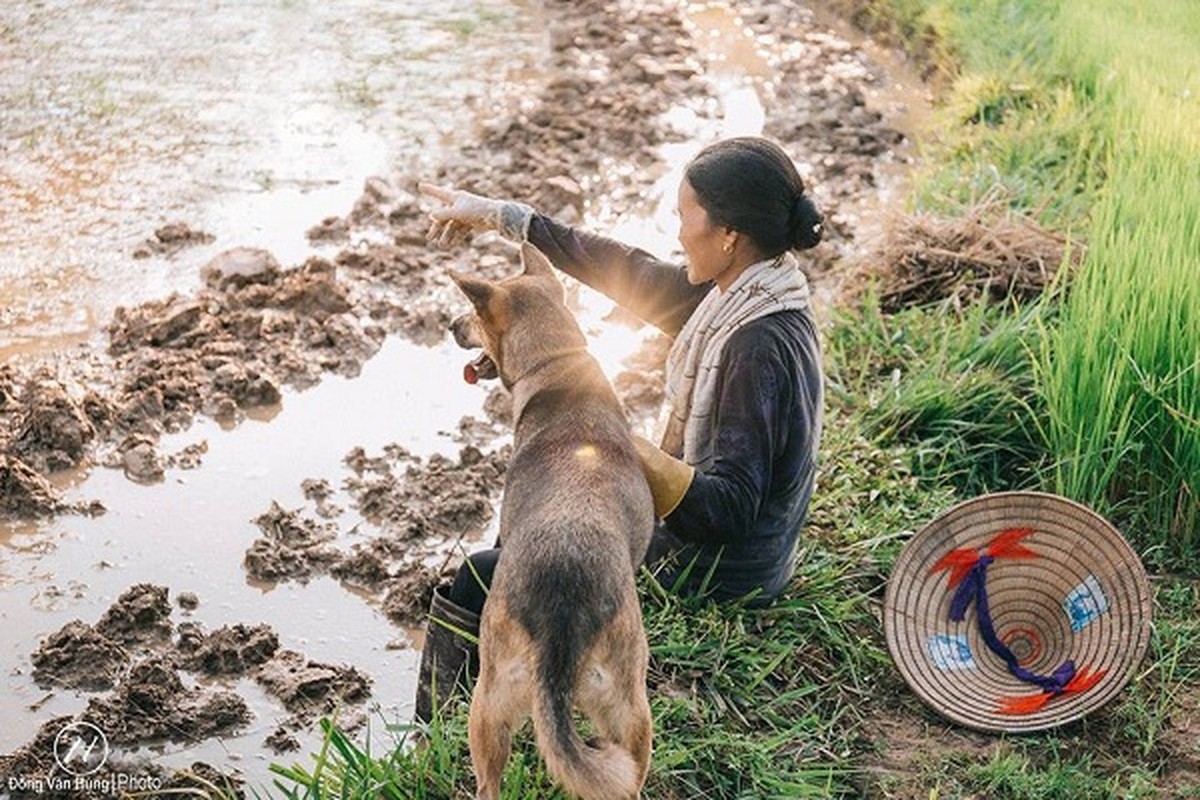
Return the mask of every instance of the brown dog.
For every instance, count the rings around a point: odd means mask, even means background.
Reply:
[[[495,283],[457,274],[451,276],[474,305],[475,313],[456,319],[451,328],[460,347],[482,347],[485,353],[466,367],[467,381],[498,376],[513,395],[514,447],[506,478],[500,525],[502,552],[481,618],[480,673],[470,705],[469,744],[481,800],[498,799],[503,770],[511,751],[511,737],[528,715],[532,717],[536,741],[551,776],[571,793],[587,800],[636,799],[648,773],[653,725],[646,695],[648,649],[634,577],[646,553],[653,526],[652,499],[625,420],[609,382],[587,350],[585,338],[563,300],[563,289],[545,256],[528,244],[522,250],[523,274]],[[585,744],[574,728],[572,709],[577,708],[593,722],[599,738]]]

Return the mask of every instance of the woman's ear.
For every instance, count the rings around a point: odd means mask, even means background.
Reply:
[[[726,227],[725,231],[724,242],[722,248],[725,253],[732,253],[737,245],[738,233],[734,228]]]

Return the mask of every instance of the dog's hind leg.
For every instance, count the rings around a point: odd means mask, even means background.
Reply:
[[[652,747],[653,725],[652,716],[646,693],[645,676],[638,680],[634,674],[638,670],[629,670],[628,680],[618,679],[614,694],[592,719],[596,724],[599,732],[606,738],[617,743],[631,755],[636,765],[640,784],[644,783],[649,770]]]
[[[629,690],[633,693],[629,696],[629,710],[630,722],[625,737],[621,740],[624,747],[631,753],[639,769],[640,781],[643,785],[649,772],[652,749],[653,719],[645,688],[644,678],[640,685]]]
[[[482,800],[498,800],[504,767],[510,755],[513,734],[528,715],[531,701],[530,673],[525,664],[524,648],[510,649],[511,641],[499,642],[506,636],[489,637],[485,620],[485,632],[481,641],[481,672],[472,697],[469,720],[469,746],[477,783],[477,799]],[[503,628],[505,623],[501,621],[492,629]]]
[[[639,786],[644,783],[649,769],[652,747],[653,721],[646,693],[646,670],[648,651],[644,636],[636,636],[633,640],[627,639],[608,651],[611,656],[605,664],[595,662],[582,672],[577,699],[581,709],[592,721],[600,738],[616,744],[630,754],[636,766]]]

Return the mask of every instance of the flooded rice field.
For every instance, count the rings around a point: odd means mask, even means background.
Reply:
[[[909,158],[904,132],[915,125],[926,98],[900,66],[804,8],[746,4],[446,2],[321,4],[286,0],[188,8],[168,3],[21,3],[0,9],[0,137],[0,514],[0,649],[1,774],[50,768],[47,738],[73,718],[104,727],[118,762],[171,772],[201,761],[262,787],[271,762],[306,762],[320,741],[314,721],[335,709],[348,727],[376,731],[409,718],[427,592],[468,550],[491,543],[510,426],[504,392],[462,382],[463,354],[446,338],[445,325],[463,307],[445,275],[447,267],[503,275],[516,263],[509,247],[487,237],[451,253],[427,246],[415,182],[424,178],[518,199],[666,256],[675,250],[674,193],[688,157],[722,136],[764,133],[786,143],[827,215],[831,235],[804,266],[827,301],[836,294],[838,269],[862,250],[853,231],[882,213]],[[598,294],[571,288],[581,324],[636,425],[645,426],[660,402],[664,339],[629,322]]]
[[[216,252],[235,245],[265,247],[284,263],[296,263],[311,250],[304,231],[325,216],[344,213],[358,196],[365,178],[402,165],[415,173],[438,162],[442,150],[473,131],[480,118],[501,114],[541,58],[545,38],[534,6],[521,3],[417,0],[395,5],[357,0],[332,6],[306,0],[257,0],[203,5],[68,0],[6,3],[0,13],[0,96],[4,97],[0,170],[0,353],[83,339],[106,323],[114,307],[197,287],[199,267]],[[144,252],[142,245],[161,226],[178,221],[216,238],[172,255]]]

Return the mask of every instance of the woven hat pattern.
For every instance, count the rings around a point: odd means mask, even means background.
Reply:
[[[989,494],[954,506],[925,526],[902,549],[888,583],[884,606],[884,627],[889,650],[907,685],[938,713],[964,726],[990,732],[1027,732],[1048,729],[1077,719],[1113,699],[1133,676],[1149,645],[1152,606],[1148,580],[1139,558],[1112,525],[1083,506],[1060,497],[1029,491]]]

